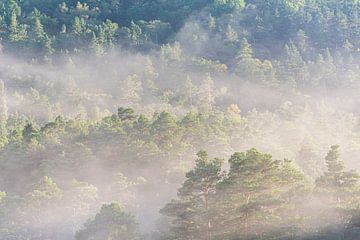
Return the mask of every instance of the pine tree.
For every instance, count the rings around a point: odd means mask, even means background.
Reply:
[[[237,57],[238,60],[245,59],[249,59],[253,58],[253,52],[251,44],[250,44],[246,38],[243,38],[241,42],[240,49],[240,50]]]
[[[219,239],[225,239],[233,237],[244,239],[251,239],[261,235],[265,239],[276,239],[278,233],[281,236],[293,237],[296,232],[296,227],[301,225],[296,217],[292,218],[291,209],[295,210],[296,201],[293,200],[307,192],[307,182],[304,175],[292,165],[291,161],[285,160],[283,161],[273,160],[271,155],[267,154],[263,154],[254,149],[252,149],[244,153],[234,153],[229,160],[230,169],[228,174],[220,184],[218,188],[218,210],[217,221],[220,223],[216,229]],[[277,229],[284,229],[281,231],[274,231]]]
[[[62,24],[60,33],[62,34],[66,34],[67,32],[67,28],[65,24]]]
[[[185,92],[188,99],[188,103],[190,106],[190,108],[192,108],[194,104],[194,97],[198,89],[194,84],[189,76],[187,76],[185,81],[183,83],[183,87],[182,87],[183,92]]]
[[[14,41],[13,42],[20,40],[18,38],[18,26],[17,17],[15,12],[14,11],[11,15],[9,30],[10,32],[9,37],[10,41]]]
[[[6,25],[5,17],[1,16],[0,17],[0,39],[6,39],[7,34],[8,30],[7,23]]]
[[[342,205],[354,200],[353,196],[359,189],[358,183],[360,176],[357,172],[353,171],[345,171],[345,167],[343,162],[339,158],[340,154],[338,145],[333,145],[325,158],[327,170],[325,173],[316,180],[316,188],[317,192],[327,199],[333,204],[340,204]]]
[[[113,48],[117,40],[117,32],[119,28],[118,24],[110,21],[111,20],[106,20],[101,26],[102,30],[103,28],[104,36],[104,42],[108,48]]]
[[[245,37],[241,42],[240,49],[236,57],[236,73],[245,80],[261,84],[276,85],[275,72],[270,61],[266,60],[263,62],[253,56],[253,52],[252,47]]]
[[[130,108],[125,108],[122,107],[118,108],[117,114],[120,120],[124,122],[127,121],[132,121],[136,120],[137,116],[138,115],[136,115],[134,110]]]
[[[238,41],[238,35],[236,31],[235,31],[231,25],[228,25],[226,33],[226,37],[227,39],[230,43],[234,43]]]
[[[41,178],[37,185],[35,187],[33,191],[29,193],[29,197],[31,198],[31,202],[37,204],[41,204],[41,202],[45,201],[52,198],[60,198],[62,195],[62,191],[53,180],[53,179],[47,176]]]
[[[53,47],[53,40],[49,37],[47,36],[49,35],[45,35],[43,40],[42,43],[44,51],[45,58],[45,60],[47,56],[52,54],[55,51]]]
[[[150,58],[146,58],[144,66],[143,80],[143,84],[142,84],[146,93],[153,95],[156,95],[158,89],[156,86],[155,82],[159,75],[156,70]]]
[[[281,60],[280,59],[279,74],[280,80],[291,88],[295,88],[298,84],[302,87],[306,86],[306,81],[308,78],[308,74],[306,65],[299,51],[294,43],[291,41],[285,45],[283,54]]]
[[[216,95],[215,90],[214,82],[210,74],[207,74],[206,78],[204,79],[202,83],[199,87],[198,94],[198,99],[201,107],[203,111],[208,112],[212,110],[213,109],[213,105],[215,102]]]
[[[84,30],[84,24],[83,19],[78,18],[80,17],[75,17],[75,18],[72,25],[72,30],[75,35],[81,35]]]
[[[93,31],[92,35],[91,44],[90,48],[92,49],[96,56],[100,56],[104,55],[105,51],[105,50],[102,44],[98,39],[95,33]]]
[[[209,13],[208,20],[208,28],[213,31],[213,29],[214,31],[217,25],[216,20],[216,18],[215,18],[210,14]]]
[[[312,178],[315,179],[320,176],[321,165],[320,165],[316,154],[309,144],[304,144],[299,151],[297,156],[296,158],[296,162],[304,172],[306,174]]]
[[[311,69],[309,69],[311,74],[311,80],[308,84],[326,91],[331,87],[336,87],[333,83],[337,77],[336,74],[336,68],[333,62],[333,59],[331,55],[329,50],[325,50],[324,54],[319,54],[316,59],[315,63],[311,65]]]
[[[261,71],[259,72],[260,74],[258,77],[260,82],[268,86],[275,87],[279,86],[280,83],[279,82],[277,78],[277,74],[275,69],[273,66],[272,62],[268,60],[264,60],[261,65]]]
[[[23,130],[22,134],[23,138],[23,139],[26,143],[30,143],[34,141],[36,142],[40,140],[40,134],[39,129],[36,128],[33,123],[28,123]]]
[[[178,192],[178,199],[173,201],[165,206],[160,212],[169,217],[173,218],[171,229],[171,239],[184,240],[192,239],[203,240],[212,240],[212,228],[215,209],[213,197],[216,193],[216,186],[221,178],[221,170],[222,160],[217,158],[213,159],[209,159],[207,153],[204,151],[200,151],[197,155],[196,165],[194,169],[186,174],[186,180]]]
[[[38,41],[41,40],[43,40],[46,34],[44,30],[43,26],[39,17],[35,17],[34,19],[34,23],[31,31],[34,39]]]
[[[140,41],[140,37],[142,33],[142,31],[139,25],[138,25],[132,21],[130,27],[131,35],[131,39],[136,45],[139,44]]]
[[[139,232],[138,225],[133,216],[125,212],[123,208],[120,204],[116,203],[112,203],[110,204],[104,204],[101,208],[100,212],[96,214],[95,218],[90,220],[86,223],[84,228],[77,232],[76,236],[76,240],[87,240],[91,239],[95,240],[114,239],[139,240],[143,239]]]
[[[10,18],[9,35],[9,40],[12,42],[16,42],[23,41],[27,39],[27,30],[26,25],[18,23],[18,16],[15,11],[12,11]]]
[[[301,28],[297,33],[295,39],[295,43],[298,49],[303,57],[308,58],[312,57],[310,52],[311,50],[309,44],[309,38],[306,34]]]
[[[164,111],[157,115],[155,119],[151,125],[151,132],[153,137],[155,141],[158,145],[159,146],[167,150],[169,150],[174,147],[179,147],[174,144],[179,143],[179,130],[180,130],[176,120],[171,114],[165,111]]]
[[[121,84],[120,89],[120,98],[122,102],[122,105],[133,106],[138,104],[141,100],[142,95],[141,94],[143,90],[142,82],[139,79],[138,75],[134,74],[127,77],[126,78]]]
[[[182,136],[183,141],[192,145],[196,147],[199,142],[198,141],[202,142],[202,138],[206,142],[205,138],[206,132],[202,121],[201,120],[201,115],[193,112],[190,112],[184,116],[180,123],[182,128],[184,129]],[[201,144],[199,144],[200,148]]]

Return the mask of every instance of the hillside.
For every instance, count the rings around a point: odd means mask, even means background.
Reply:
[[[360,75],[360,1],[296,0],[85,0],[81,1],[51,0],[0,0],[0,239],[11,240],[252,240],[356,240],[360,233],[360,113],[359,109]]]

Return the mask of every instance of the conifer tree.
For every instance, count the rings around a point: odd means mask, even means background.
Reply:
[[[138,225],[133,216],[125,212],[123,208],[120,204],[116,203],[112,203],[110,204],[104,204],[101,208],[100,212],[96,214],[95,218],[91,220],[86,223],[84,228],[77,232],[76,236],[76,240],[93,240],[116,239],[136,240],[140,240],[143,238],[139,232]]]
[[[301,87],[305,86],[305,83],[308,78],[308,71],[305,63],[299,51],[294,43],[291,41],[285,45],[282,56],[281,62],[279,68],[279,73],[280,81],[286,84],[291,88],[295,88],[300,85]]]
[[[209,159],[207,153],[204,151],[200,151],[197,155],[196,165],[194,169],[186,174],[186,180],[178,192],[178,198],[165,206],[161,211],[161,213],[173,219],[172,224],[170,238],[172,239],[185,240],[191,239],[204,240],[212,240],[212,227],[214,223],[212,221],[216,209],[213,197],[216,193],[216,186],[221,178],[221,170],[222,160],[217,158],[213,159]]]
[[[316,180],[316,189],[319,194],[326,194],[328,200],[333,204],[337,205],[337,204],[341,205],[346,204],[354,200],[353,195],[356,194],[359,189],[358,183],[360,176],[356,171],[346,171],[343,161],[340,160],[339,145],[333,145],[325,158],[327,170],[325,173]]]
[[[95,33],[93,31],[92,35],[91,44],[90,48],[92,49],[96,56],[102,56],[105,52],[104,48],[102,44],[99,40]]]
[[[276,239],[278,233],[293,237],[300,230],[295,228],[301,225],[296,218],[291,218],[294,207],[297,203],[296,199],[302,194],[307,193],[307,182],[304,175],[292,165],[291,161],[285,160],[283,161],[273,160],[271,155],[267,154],[262,154],[255,149],[251,149],[244,153],[234,153],[229,160],[230,169],[227,175],[218,188],[218,211],[217,220],[220,224],[217,226],[216,230],[218,237],[223,238],[234,237],[246,239],[251,239],[260,236],[264,238]]]
[[[213,105],[215,102],[216,94],[215,89],[214,82],[210,74],[207,74],[206,78],[204,79],[202,83],[199,87],[198,95],[198,99],[202,109],[207,112],[211,111],[213,109]]]

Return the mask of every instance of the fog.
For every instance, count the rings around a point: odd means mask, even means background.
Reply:
[[[36,195],[36,184],[23,188],[28,179],[40,181],[45,176],[51,177],[57,186],[58,192],[51,192],[51,198],[56,199],[48,206],[31,206],[26,211],[12,214],[13,222],[22,222],[32,230],[47,229],[60,239],[74,239],[75,234],[88,219],[95,216],[102,204],[118,201],[139,220],[141,230],[147,239],[155,238],[164,220],[158,211],[176,197],[177,190],[185,179],[185,175],[194,165],[197,151],[206,149],[210,156],[228,159],[233,153],[255,148],[262,152],[273,154],[274,159],[290,159],[309,176],[310,184],[326,170],[324,158],[331,145],[340,145],[341,155],[347,169],[360,170],[360,138],[358,100],[358,83],[348,86],[311,89],[297,89],[270,86],[238,77],[229,62],[208,62],[202,65],[201,58],[220,59],[221,46],[225,42],[221,36],[214,36],[201,26],[202,17],[191,17],[172,42],[148,53],[139,53],[123,49],[115,49],[103,56],[82,56],[69,54],[57,57],[51,62],[39,62],[20,59],[5,53],[0,54],[0,75],[5,87],[9,131],[30,122],[43,130],[48,122],[53,122],[60,114],[67,122],[76,119],[84,126],[76,137],[69,137],[66,133],[58,139],[45,138],[25,153],[13,146],[1,152],[1,160],[5,168],[0,187],[12,199],[25,194]],[[165,146],[162,152],[155,146],[144,146],[141,138],[136,142],[117,140],[109,130],[109,136],[102,136],[94,131],[100,126],[103,119],[117,112],[119,107],[132,108],[138,115],[143,114],[150,119],[165,111],[171,113],[178,123],[190,112],[201,113],[208,117],[206,124],[223,130],[214,130],[210,138],[197,137],[180,147],[181,142],[174,141],[175,146]],[[22,169],[14,168],[11,161],[18,156],[14,152],[25,155],[13,161],[36,159],[37,170],[31,173],[26,169],[34,163],[25,162]],[[303,205],[303,213],[312,212],[314,207],[326,210],[325,199],[312,199],[311,206]],[[300,153],[306,148],[312,153],[315,169],[308,169],[303,163],[308,158]],[[190,97],[189,104],[180,104],[182,96]],[[5,179],[17,173],[15,182]],[[309,226],[322,225],[320,219],[317,223],[310,222]],[[57,143],[68,144],[59,150]],[[149,149],[147,153],[139,152],[141,148]],[[223,169],[228,170],[229,166],[225,162]],[[133,158],[142,158],[137,164]],[[88,199],[73,200],[81,196]],[[221,24],[226,27],[228,23],[224,20]],[[340,72],[333,76],[341,76]]]

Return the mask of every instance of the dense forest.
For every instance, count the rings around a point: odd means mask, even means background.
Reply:
[[[0,0],[0,240],[355,240],[360,238],[360,104],[360,1],[355,0],[39,0]]]

